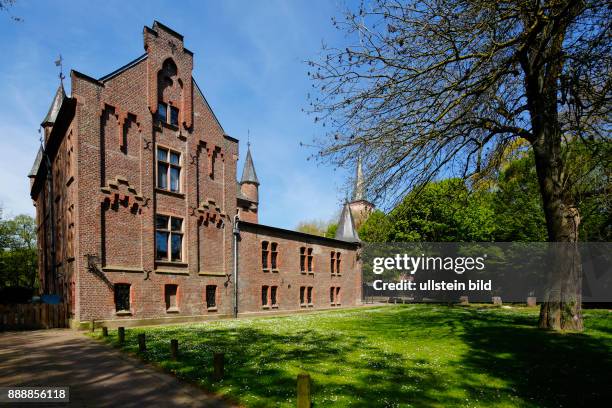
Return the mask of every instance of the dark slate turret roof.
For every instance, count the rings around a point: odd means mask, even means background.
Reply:
[[[258,185],[260,184],[257,177],[252,158],[250,150],[250,146],[247,151],[247,154],[243,171],[241,181],[241,183],[250,182]]]
[[[338,224],[335,236],[335,240],[336,239],[348,242],[360,242],[360,240],[357,231],[356,231],[351,211],[350,210],[349,203],[345,201],[342,211]]]
[[[54,124],[61,107],[66,97],[63,85],[61,83],[57,90],[52,103],[46,116],[41,124],[43,126],[48,125],[52,125]]]
[[[30,178],[36,177],[39,167],[40,167],[43,155],[43,150],[42,145],[39,149],[36,157],[32,167],[28,175],[29,179]]]

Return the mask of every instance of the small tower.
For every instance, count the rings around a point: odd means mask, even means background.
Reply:
[[[57,117],[58,114],[63,103],[66,97],[62,81],[59,86],[57,90],[52,103],[46,116],[43,120],[41,124],[44,130],[44,137],[45,145],[47,141]]]
[[[241,180],[239,184],[239,190],[238,205],[241,211],[240,218],[245,221],[256,223],[258,222],[258,193],[259,183],[253,162],[252,156],[250,150],[250,142],[247,146],[247,154],[244,166]]]
[[[354,224],[353,217],[350,208],[350,203],[345,202],[339,219],[335,236],[336,239],[345,241],[350,242],[360,242],[360,240]]]
[[[363,176],[361,156],[359,157],[357,163],[355,182],[353,192],[352,201],[348,204],[353,218],[355,222],[355,228],[359,228],[362,224],[374,210],[375,206],[365,198],[365,190]]]

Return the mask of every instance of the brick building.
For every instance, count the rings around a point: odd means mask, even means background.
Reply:
[[[144,27],[144,55],[98,80],[71,70],[71,95],[67,97],[61,84],[42,124],[45,139],[29,176],[38,222],[39,264],[42,292],[59,294],[69,305],[75,327],[92,319],[124,325],[162,322],[195,321],[237,315],[322,309],[356,305],[361,302],[361,270],[358,258],[359,243],[349,205],[345,205],[335,240],[258,224],[259,182],[249,149],[240,182],[237,181],[238,140],[226,134],[192,76],[193,53],[184,47],[183,36],[156,21],[151,28]]]

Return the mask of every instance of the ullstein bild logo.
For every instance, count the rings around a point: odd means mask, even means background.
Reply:
[[[377,257],[373,258],[373,273],[379,275],[388,270],[392,270],[403,271],[412,275],[419,271],[453,271],[458,274],[462,274],[466,271],[476,270],[481,271],[485,268],[484,260],[488,257],[485,253],[482,257],[433,257],[422,255],[417,257],[406,254],[397,254],[393,257]]]

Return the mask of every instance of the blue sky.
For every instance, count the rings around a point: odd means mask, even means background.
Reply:
[[[345,39],[332,27],[330,19],[345,6],[341,1],[191,1],[108,1],[100,2],[68,1],[39,2],[18,0],[9,13],[0,13],[1,98],[0,121],[0,200],[5,217],[22,213],[35,214],[29,195],[28,173],[39,145],[38,127],[47,112],[58,83],[58,71],[54,61],[60,52],[64,60],[64,72],[74,69],[94,77],[102,76],[143,54],[142,29],[156,19],[184,35],[186,47],[195,53],[193,74],[227,133],[241,140],[240,175],[246,150],[247,133],[249,129],[254,161],[260,182],[260,222],[284,228],[295,228],[299,221],[311,219],[329,220],[338,214],[340,205],[346,194],[345,185],[353,169],[335,169],[307,159],[314,151],[299,145],[300,141],[307,143],[322,132],[301,109],[307,107],[306,95],[312,89],[304,61],[320,53],[322,41],[339,45]],[[14,22],[8,15],[20,17],[24,22]]]

